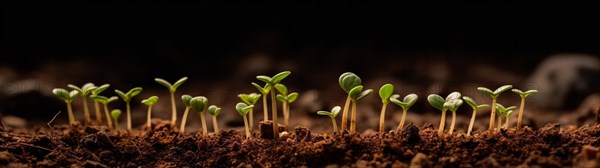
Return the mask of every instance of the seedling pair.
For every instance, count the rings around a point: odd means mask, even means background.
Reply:
[[[383,134],[385,131],[384,125],[386,108],[389,103],[391,102],[401,107],[403,110],[402,118],[400,123],[397,129],[398,132],[401,131],[404,125],[405,120],[407,111],[417,100],[418,96],[415,94],[410,94],[406,96],[405,96],[403,100],[399,100],[397,99],[401,96],[397,94],[393,94],[394,88],[395,87],[391,84],[385,84],[380,88],[379,93],[380,97],[382,101],[382,106],[380,118],[380,122],[379,133]]]
[[[499,103],[496,103],[496,112],[498,116],[498,130],[499,130],[503,127],[506,129],[508,129],[508,125],[510,120],[510,117],[514,109],[516,109],[516,107],[515,106],[505,107]],[[503,126],[502,121],[502,117],[505,117],[506,119],[505,123]]]
[[[263,94],[263,107],[265,115],[264,117],[265,121],[268,120],[268,116],[266,98],[267,95],[270,91],[271,95],[272,114],[273,122],[273,131],[274,137],[279,137],[278,123],[276,99],[276,95],[274,91],[271,92],[272,88],[276,85],[280,83],[283,79],[290,75],[291,71],[285,71],[277,74],[272,77],[270,77],[262,75],[257,76],[256,78],[261,81],[265,82],[265,86],[263,87],[255,83],[251,83]]]
[[[103,104],[103,106],[105,114],[107,120],[107,124],[110,130],[111,129],[113,128],[113,125],[110,114],[109,113],[108,104],[117,100],[118,98],[117,96],[113,96],[109,98],[105,97],[106,96],[93,95],[91,96],[90,96],[96,103],[99,102]]]
[[[93,83],[85,83],[81,88],[71,84],[68,84],[68,87],[74,90],[77,90],[80,96],[82,97],[84,110],[84,116],[85,122],[87,125],[91,124],[91,119],[90,115],[87,101],[87,97],[91,92],[97,88]]]
[[[510,85],[505,85],[498,88],[494,91],[491,91],[490,89],[483,87],[479,87],[477,88],[479,91],[492,97],[491,114],[490,118],[489,131],[492,132],[493,132],[494,128],[496,106],[496,101],[499,95],[504,92],[511,89],[514,86]]]
[[[187,81],[188,77],[184,77],[180,79],[173,84],[172,84],[165,80],[160,78],[155,78],[155,81],[160,84],[168,88],[170,95],[171,100],[172,112],[171,127],[174,128],[176,127],[177,115],[177,111],[175,101],[175,95],[176,89],[186,81]]]
[[[247,115],[249,111],[252,111],[252,107],[253,109],[254,105],[249,105],[242,102],[238,103],[237,103],[235,108],[238,113],[243,116],[245,127],[246,138],[250,138],[251,136],[251,135],[248,123],[248,119]]]
[[[98,101],[94,101],[94,106],[96,117],[96,121],[98,124],[102,124],[102,116],[100,110],[99,102]],[[92,90],[91,93],[90,98],[92,98],[94,96],[98,96],[98,95],[109,87],[111,86],[108,84],[104,84]],[[107,114],[107,121],[110,121],[110,119]]]
[[[198,112],[200,116],[202,124],[203,135],[207,136],[207,129],[204,114],[208,107],[208,100],[206,97],[202,96],[193,97],[193,98],[189,95],[182,95],[182,100],[186,106],[186,107],[182,120],[180,130],[182,134],[185,132],[185,127],[189,110],[191,108],[192,108]]]
[[[445,124],[446,111],[449,110],[452,112],[452,120],[450,128],[448,134],[452,135],[454,129],[456,113],[457,109],[463,104],[463,100],[461,98],[461,94],[458,92],[453,92],[447,96],[445,100],[440,96],[436,94],[432,94],[428,96],[428,100],[431,105],[435,108],[443,112],[442,113],[440,124],[438,131],[438,135],[442,137]]]
[[[463,100],[473,109],[472,116],[469,125],[467,133],[467,135],[471,135],[470,134],[472,130],[473,126],[476,116],[477,110],[478,110],[489,107],[489,105],[485,104],[477,105],[473,99],[469,97],[465,96],[463,96]]]
[[[318,111],[317,114],[320,115],[325,115],[330,117],[332,121],[334,133],[338,132],[337,127],[336,119],[335,119],[339,113],[341,109],[341,107],[339,106],[335,106],[330,112],[328,111]]]
[[[251,93],[249,94],[239,94],[238,96],[242,101],[248,105],[254,105],[262,95],[255,93]],[[253,132],[253,112],[252,107],[249,112],[249,126],[250,132]],[[266,99],[263,99],[265,103],[263,107],[266,109]],[[268,113],[266,111],[265,114],[265,120],[268,119],[266,118]]]
[[[138,95],[142,90],[142,88],[140,87],[137,87],[133,88],[126,93],[123,92],[117,89],[115,92],[126,104],[127,120],[127,130],[130,131],[131,131],[132,128],[131,123],[131,115],[130,102],[134,96]]]
[[[282,102],[282,106],[284,118],[284,123],[285,127],[287,127],[289,123],[289,114],[290,109],[289,104],[293,102],[298,98],[299,94],[296,92],[295,92],[288,94],[288,91],[286,86],[282,84],[276,84],[275,87],[278,92],[282,94],[277,94],[277,100],[281,101]]]
[[[70,91],[70,92],[64,89],[60,88],[56,88],[52,90],[53,94],[64,101],[65,101],[67,107],[69,120],[70,125],[74,125],[75,121],[72,108],[72,102],[79,93],[79,91],[75,90]]]
[[[363,91],[363,87],[361,84],[361,79],[355,74],[351,72],[346,72],[341,75],[338,81],[342,89],[348,94],[344,108],[344,111],[342,115],[342,130],[346,130],[347,116],[347,110],[350,103],[352,104],[350,130],[351,134],[355,133],[356,129],[356,105],[357,101],[363,98],[373,92],[372,88]]]

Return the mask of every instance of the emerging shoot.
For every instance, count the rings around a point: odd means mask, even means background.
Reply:
[[[356,116],[357,118],[356,109],[356,105],[357,101],[363,98],[373,92],[373,90],[372,89],[368,89],[363,91],[363,86],[361,85],[359,85],[350,90],[349,94],[352,102],[352,110],[351,121],[350,134],[351,134],[355,133],[356,129]]]
[[[170,95],[172,108],[172,112],[171,127],[174,128],[176,127],[177,115],[177,113],[175,101],[175,95],[176,89],[186,81],[187,81],[188,77],[184,77],[180,79],[173,84],[172,84],[165,80],[160,78],[155,78],[155,81],[160,84],[168,88]]]
[[[445,100],[440,96],[436,94],[430,94],[427,99],[430,104],[435,108],[443,112],[442,113],[440,124],[438,131],[438,136],[442,136],[445,125],[446,111],[450,109],[453,113],[453,117],[450,130],[449,129],[449,134],[452,134],[455,121],[455,113],[456,111],[462,104],[461,96],[459,92],[453,92],[447,96]]]
[[[277,99],[282,102],[282,107],[284,118],[284,124],[286,128],[288,127],[289,123],[290,103],[294,102],[297,98],[300,95],[296,92],[295,92],[288,94],[287,95],[288,91],[286,86],[282,84],[276,84],[275,87],[278,92],[282,94],[277,94]]]
[[[208,134],[207,129],[204,113],[207,110],[208,106],[208,100],[206,97],[202,96],[198,96],[191,99],[190,103],[191,107],[199,113],[201,119],[202,125],[203,135],[205,136]],[[182,134],[184,132],[183,128],[182,130]]]
[[[118,129],[119,125],[118,123],[118,119],[119,119],[122,113],[121,110],[117,109],[113,109],[111,112],[111,117],[113,120],[115,125],[115,129]]]
[[[93,96],[89,96],[96,102],[99,102],[103,104],[103,105],[105,116],[107,120],[107,124],[109,129],[112,129],[113,127],[113,126],[110,114],[108,108],[108,103],[114,102],[114,101],[118,100],[118,98],[117,96],[113,96],[109,98],[103,96],[95,95],[91,95]]]
[[[529,90],[525,92],[522,91],[518,89],[512,89],[511,91],[515,93],[519,94],[520,98],[521,96],[521,101],[519,109],[517,124],[517,129],[520,129],[521,127],[522,116],[523,114],[525,104],[525,100],[529,95],[534,94],[538,92],[538,90]]]
[[[160,99],[156,96],[152,96],[147,99],[141,101],[141,103],[142,103],[148,106],[147,117],[147,126],[150,131],[151,129],[151,114],[152,106],[157,103],[157,101]]]
[[[463,100],[473,109],[472,115],[468,129],[467,134],[468,136],[471,133],[476,116],[477,110],[490,107],[486,104],[477,105],[473,99],[469,97],[465,96],[462,96]]]
[[[454,129],[456,118],[456,112],[459,107],[463,104],[463,100],[461,98],[461,94],[458,92],[453,92],[447,96],[445,100],[444,107],[448,109],[452,112],[452,119],[450,129],[448,134],[451,135],[452,135]]]
[[[268,95],[272,88],[268,83],[263,87],[253,82],[252,81],[252,85],[256,87],[258,91],[262,94],[263,100],[263,113],[264,111],[263,118],[264,118],[263,121],[267,121],[268,119],[268,110],[267,99]],[[253,116],[249,117],[252,118],[252,117]]]
[[[99,103],[96,101],[94,101],[94,106],[96,118],[96,122],[99,124],[102,124],[102,115],[101,115]],[[103,85],[98,87],[91,91],[90,97],[92,96],[96,96],[98,95],[105,90],[110,86],[109,84],[105,84]],[[108,121],[110,121],[110,118],[107,118]]]
[[[181,133],[183,133],[185,129],[186,121],[187,121],[188,113],[191,107],[191,100],[194,98],[189,95],[183,95],[181,98],[183,102],[186,107],[184,111],[180,128]]]
[[[382,134],[385,132],[384,124],[385,118],[385,114],[387,105],[390,103],[390,98],[392,95],[394,90],[394,86],[393,85],[388,83],[389,84],[385,84],[380,88],[379,93],[379,95],[382,101],[382,106],[380,114],[379,133]]]
[[[291,74],[291,72],[289,71],[283,71],[271,77],[260,75],[256,77],[257,79],[266,83],[265,89],[268,86],[274,86],[279,83],[285,78]],[[278,122],[277,111],[276,98],[274,90],[271,94],[272,115],[273,121],[273,131],[274,137],[278,137],[279,137]]]
[[[397,94],[395,94],[390,97],[390,101],[395,104],[399,106],[403,109],[403,113],[402,116],[401,121],[397,129],[397,132],[399,132],[403,129],[407,112],[410,107],[415,104],[418,98],[419,97],[415,94],[410,94],[404,97],[403,101],[398,100],[399,97],[401,97]]]
[[[79,93],[79,91],[75,90],[73,90],[69,92],[67,90],[60,88],[56,88],[52,90],[52,93],[57,97],[65,101],[67,107],[69,120],[70,125],[74,125],[75,121],[75,119],[74,117],[71,103]]]
[[[241,102],[236,104],[236,110],[239,114],[243,116],[244,121],[245,125],[245,128],[246,138],[250,138],[251,136],[248,126],[248,120],[246,116],[251,109],[255,106],[253,105],[248,105],[244,103]]]
[[[341,109],[341,107],[339,106],[334,106],[336,107],[332,108],[331,112],[325,111],[318,111],[317,114],[320,115],[325,115],[330,117],[332,121],[333,127],[333,131],[334,133],[338,132],[337,128],[336,117],[339,113]]]
[[[338,80],[340,86],[348,95],[346,99],[342,115],[341,128],[341,130],[346,130],[347,125],[348,109],[351,102],[350,92],[353,88],[358,86],[361,85],[361,79],[355,74],[351,72],[346,72],[341,75]]]
[[[497,98],[500,94],[512,88],[512,85],[505,85],[498,88],[495,91],[491,91],[490,89],[483,87],[478,87],[477,89],[481,92],[492,97],[491,113],[490,120],[489,131],[492,132],[493,132],[494,128],[494,119],[496,107],[495,108]]]
[[[261,94],[253,93],[249,93],[251,94],[239,94],[238,97],[244,102],[249,105],[254,105],[258,100],[261,96]],[[249,126],[250,132],[253,132],[253,112],[252,108],[249,112]],[[266,107],[266,104],[264,104],[265,106],[263,107]],[[268,114],[266,111],[265,114]],[[267,100],[263,101],[266,102],[266,101]]]
[[[213,125],[214,133],[219,136],[220,132],[217,121],[217,117],[219,114],[221,110],[221,108],[220,108],[215,105],[210,105],[212,106],[208,107],[208,113],[214,117],[212,117],[213,121]]]
[[[91,123],[91,119],[90,115],[87,101],[87,97],[92,91],[96,89],[96,86],[92,83],[86,83],[80,88],[74,85],[70,84],[69,83],[68,87],[79,92],[79,95],[83,98],[84,116],[85,121],[86,125],[89,125]]]
[[[498,103],[496,104],[498,119],[498,129],[502,128],[504,126],[505,129],[508,129],[509,121],[511,115],[514,109],[516,109],[516,106],[505,107],[502,105]],[[501,116],[506,118],[505,124],[502,124]]]
[[[139,94],[142,90],[142,88],[140,87],[137,87],[133,88],[126,93],[124,93],[121,91],[117,89],[115,92],[126,104],[127,120],[127,130],[130,131],[131,131],[132,126],[131,125],[130,102],[133,97]]]

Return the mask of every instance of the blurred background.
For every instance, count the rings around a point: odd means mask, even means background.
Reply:
[[[427,95],[435,93],[444,97],[451,92],[458,91],[480,103],[491,103],[490,98],[478,92],[475,87],[482,86],[494,89],[505,84],[511,84],[522,90],[538,89],[541,93],[528,97],[524,117],[524,123],[536,128],[552,121],[574,126],[595,123],[600,103],[600,33],[593,14],[594,9],[568,6],[532,7],[498,7],[417,5],[413,6],[307,6],[274,8],[261,6],[177,6],[121,7],[89,6],[85,8],[71,8],[64,6],[42,7],[35,4],[29,6],[5,7],[3,21],[4,52],[0,62],[0,115],[5,126],[28,127],[43,126],[59,111],[65,111],[65,104],[50,93],[54,87],[66,88],[67,84],[82,85],[88,81],[100,85],[108,82],[112,86],[100,95],[112,96],[114,89],[125,90],[139,86],[144,88],[143,92],[132,101],[134,126],[145,124],[146,106],[138,102],[155,94],[161,98],[153,111],[153,117],[169,120],[171,114],[167,89],[153,81],[157,76],[172,82],[186,75],[190,79],[177,90],[176,97],[186,94],[208,96],[209,103],[224,107],[219,121],[222,128],[243,128],[243,119],[234,110],[238,94],[257,92],[250,82],[261,83],[254,76],[261,75],[271,76],[287,69],[293,73],[283,81],[291,91],[300,92],[300,98],[291,105],[291,127],[298,125],[321,131],[331,128],[329,117],[315,115],[317,110],[329,110],[336,105],[344,106],[345,94],[337,83],[339,75],[350,70],[361,77],[366,88],[374,89],[375,93],[359,102],[359,130],[377,129],[381,104],[377,92],[380,86],[386,83],[394,83],[396,92],[403,96],[415,92],[419,97],[417,104],[409,110],[407,121],[419,126],[427,122],[438,125],[440,113],[426,102]],[[400,120],[401,108],[389,104],[386,120],[388,129],[394,129]],[[466,128],[472,111],[464,104],[459,110],[457,128],[463,132]],[[499,104],[519,106],[520,96],[508,91],[500,97]],[[475,130],[486,130],[490,110],[482,110],[478,114]],[[191,111],[187,130],[199,130],[199,116]],[[81,121],[83,111],[81,99],[75,99],[74,104],[75,116]],[[58,116],[55,124],[68,123],[66,111]],[[256,121],[262,118],[262,107],[256,107],[255,114]],[[109,107],[124,109],[124,104],[120,101]],[[180,118],[184,107],[177,98]]]

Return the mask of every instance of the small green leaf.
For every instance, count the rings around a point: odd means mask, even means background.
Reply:
[[[96,95],[91,95],[90,98],[97,102],[104,104],[107,104],[108,100],[108,98],[104,96]]]
[[[361,80],[358,76],[351,72],[346,72],[341,75],[339,79],[339,83],[341,87],[345,92],[349,94],[351,89],[355,88],[357,86],[361,85]]]
[[[76,91],[82,92],[82,89],[77,86],[76,86],[72,84],[68,84],[67,87],[73,90],[78,90]]]
[[[130,101],[129,97],[124,93],[121,91],[117,89],[115,89],[115,92],[123,101],[128,102]]]
[[[183,102],[186,107],[190,107],[191,105],[191,101],[193,97],[189,95],[182,95],[181,99],[182,99]]]
[[[516,106],[511,106],[509,107],[508,107],[504,110],[508,111],[511,110],[515,110],[516,108]]]
[[[451,99],[447,101],[444,105],[444,106],[451,111],[456,112],[459,107],[463,104],[463,100],[461,99]]]
[[[364,86],[360,85],[358,86],[357,86],[353,88],[349,91],[349,95],[351,98],[351,99],[355,100],[359,97],[361,92],[362,92],[363,87]]]
[[[197,111],[198,112],[204,112],[205,109],[208,105],[208,99],[206,97],[202,96],[199,96],[192,98],[190,102],[191,107]]]
[[[478,87],[477,90],[481,92],[490,96],[493,96],[494,94],[494,92],[487,88],[483,87]]]
[[[287,102],[286,98],[282,95],[281,94],[277,94],[276,99],[281,102]]]
[[[277,91],[283,95],[287,95],[288,94],[288,90],[286,86],[282,84],[275,84],[275,86],[274,86]]]
[[[111,112],[110,116],[111,114],[111,116],[114,120],[118,120],[122,113],[121,110],[117,109],[113,109]]]
[[[389,99],[392,95],[394,90],[394,86],[393,85],[388,83],[389,84],[385,84],[380,88],[379,93],[379,95],[381,99],[383,104],[388,104],[390,100]]]
[[[538,93],[538,90],[529,90],[525,92],[525,94],[530,95],[531,94]]]
[[[238,96],[241,100],[247,104],[253,105],[258,101],[261,96],[261,94],[253,93],[249,93],[251,94],[239,94]]]
[[[56,88],[52,90],[52,93],[59,98],[65,101],[66,102],[71,102],[74,98],[74,96],[70,96],[72,95],[66,90],[61,88]],[[76,90],[72,90],[76,92],[75,94],[77,94],[79,92]]]
[[[93,95],[97,95],[106,90],[106,89],[110,87],[110,85],[108,84],[103,84],[105,85],[100,86],[93,90],[91,94]]]
[[[182,77],[182,78],[175,82],[171,88],[170,86],[170,90],[172,90],[172,92],[175,92],[177,88],[185,82],[187,81],[188,77]]]
[[[478,110],[479,109],[487,108],[490,106],[487,104],[483,104],[479,105],[475,108]]]
[[[338,115],[341,110],[341,107],[340,106],[337,106],[333,107],[331,111],[332,115],[333,119],[334,118]]]
[[[496,111],[497,115],[504,115],[504,114],[506,111],[506,109],[502,104],[496,103]]]
[[[260,75],[256,77],[257,79],[266,83],[270,83],[272,80],[272,78],[267,76],[261,75]]]
[[[212,105],[208,107],[208,113],[211,115],[215,116],[219,115],[219,114],[221,110],[221,108],[220,108],[215,105]]]
[[[402,107],[407,109],[409,108],[415,104],[418,98],[419,97],[415,94],[410,94],[404,97],[404,99],[405,107]]]
[[[317,114],[320,115],[325,115],[331,117],[332,116],[331,112],[325,111],[318,111]]]
[[[134,88],[133,88],[125,94],[127,95],[127,96],[131,98],[134,97],[139,94],[142,90],[142,88],[140,87],[136,87]]]
[[[79,92],[79,95],[85,97],[91,93],[92,91],[96,89],[96,86],[92,83],[86,83],[80,88],[74,85],[70,84],[68,84],[68,87]]]
[[[292,92],[294,93],[290,93],[286,98],[287,102],[290,103],[294,102],[298,97],[300,95],[296,92]]]
[[[113,96],[109,98],[108,97],[107,104],[115,101],[119,99],[118,98],[117,96]]]
[[[436,94],[430,94],[427,98],[428,102],[435,108],[441,111],[443,111],[445,109],[444,106],[445,101],[444,100],[442,97]]]
[[[247,104],[241,102],[236,104],[236,112],[237,110],[240,115],[245,115],[255,106],[253,105],[248,106]]]
[[[264,95],[267,95],[270,91],[270,85],[268,84],[266,84],[264,88],[257,84],[253,82],[252,81],[252,85],[256,87],[259,92]]]
[[[458,92],[454,92],[450,93],[446,98],[445,101],[451,100],[454,99],[461,99],[461,94]]]
[[[512,115],[513,111],[514,110],[507,110],[505,113],[505,117],[510,117]]]
[[[155,78],[155,81],[160,84],[164,86],[168,89],[171,90],[172,86],[173,87],[171,83],[161,78]]]
[[[494,95],[497,96],[506,91],[510,90],[513,86],[511,85],[506,85],[502,86],[498,88],[494,91]]]
[[[154,105],[159,99],[157,96],[152,96],[146,99],[141,101],[141,103],[146,104],[144,105],[150,106]]]
[[[518,89],[512,89],[511,91],[515,93],[519,94],[520,97],[525,98],[532,94],[538,93],[538,90],[529,90],[525,92],[522,91]]]
[[[282,72],[281,72],[272,77],[271,81],[269,83],[273,84],[277,84],[281,82],[281,80],[282,80],[291,74],[291,72],[289,71],[284,71]]]
[[[473,99],[469,97],[465,96],[462,97],[462,98],[471,108],[476,109],[477,109],[477,105]]]

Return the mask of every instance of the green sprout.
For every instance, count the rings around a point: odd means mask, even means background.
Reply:
[[[261,94],[253,93],[249,93],[251,94],[239,94],[238,97],[244,102],[249,105],[254,105],[258,100],[261,96]],[[249,112],[249,126],[250,132],[253,132],[253,112],[252,108]],[[266,104],[264,104],[265,106],[263,107],[266,107]],[[265,114],[268,114],[266,111]],[[267,100],[263,101],[266,102],[266,101]]]
[[[418,98],[419,97],[415,94],[410,94],[404,97],[403,101],[398,100],[398,98],[401,96],[397,94],[395,94],[390,97],[390,101],[395,104],[399,106],[403,109],[403,113],[402,116],[401,121],[397,129],[397,132],[400,132],[404,126],[406,115],[409,108],[415,104]]]
[[[282,106],[284,118],[284,124],[286,129],[289,123],[289,114],[290,109],[289,105],[297,99],[299,95],[297,92],[295,92],[288,94],[288,91],[286,86],[282,84],[276,84],[275,87],[278,92],[282,94],[277,94],[277,100],[281,101],[282,102]]]
[[[244,121],[245,125],[245,128],[246,138],[250,138],[251,136],[249,129],[248,120],[246,115],[247,115],[250,110],[255,106],[253,105],[248,105],[244,103],[240,102],[241,103],[237,103],[235,108],[239,114],[243,116]]]
[[[388,83],[389,84],[385,84],[380,88],[379,93],[379,95],[382,101],[382,106],[380,114],[379,133],[382,134],[383,134],[385,130],[384,125],[386,108],[390,101],[390,97],[392,96],[394,90],[394,86],[393,85]]]
[[[283,71],[271,77],[260,75],[256,77],[257,79],[266,83],[266,84],[265,88],[274,86],[279,83],[285,78],[291,74],[291,72],[289,71]],[[271,94],[272,115],[273,121],[273,131],[274,137],[278,137],[279,134],[278,125],[277,109],[275,92],[273,91]],[[252,84],[256,86],[258,85],[254,84]]]
[[[457,109],[461,106],[463,102],[461,98],[461,94],[458,92],[453,92],[447,96],[445,100],[440,96],[436,94],[432,94],[428,96],[428,100],[431,105],[442,112],[442,117],[440,122],[440,126],[438,130],[438,134],[439,136],[443,135],[443,131],[445,126],[446,111],[449,110],[453,113],[451,125],[449,132],[450,136],[453,132],[453,130],[455,123],[455,114]]]
[[[347,125],[348,111],[350,103],[351,103],[350,90],[360,85],[361,85],[361,79],[355,74],[351,72],[348,72],[344,73],[340,76],[338,81],[341,88],[347,93],[347,97],[345,103],[342,115],[342,119],[341,124],[342,122],[341,130],[346,130]]]
[[[121,110],[117,109],[113,109],[111,112],[111,117],[113,120],[115,124],[115,129],[119,129],[117,128],[119,127],[118,120],[122,113]]]
[[[483,87],[479,87],[477,88],[479,91],[492,97],[491,113],[490,120],[489,131],[492,132],[493,132],[494,128],[494,119],[496,107],[495,108],[497,98],[500,94],[506,91],[511,89],[514,86],[510,85],[505,85],[498,88],[495,91],[491,91],[490,89]]]
[[[74,125],[75,121],[72,108],[72,102],[79,93],[79,91],[75,90],[70,91],[70,92],[64,89],[60,88],[56,88],[52,90],[52,93],[57,97],[65,101],[67,107],[69,120],[70,125]]]
[[[524,109],[525,104],[525,100],[529,95],[533,94],[538,93],[538,90],[529,90],[525,92],[522,91],[518,89],[512,89],[511,91],[515,93],[519,94],[520,98],[521,96],[521,101],[519,109],[518,119],[517,124],[517,129],[520,129],[521,127],[522,116]]]
[[[188,95],[183,95],[181,98],[183,102],[186,107],[183,115],[181,124],[180,129],[182,133],[184,132],[187,119],[188,113],[191,107],[191,101],[193,98],[192,96]]]
[[[214,133],[217,135],[221,134],[220,133],[220,132],[217,121],[217,117],[219,114],[221,110],[221,108],[220,108],[215,105],[212,105],[208,107],[208,112],[213,118],[213,125]]]
[[[208,105],[208,100],[206,97],[202,96],[197,96],[199,97],[195,97],[190,100],[190,104],[199,114],[201,118],[203,134],[205,137],[208,133],[207,132],[207,128],[205,119],[204,112],[207,111]],[[182,134],[184,132],[183,128],[182,130]]]
[[[469,97],[465,96],[462,96],[463,100],[473,109],[472,115],[468,129],[467,135],[471,135],[470,134],[472,130],[473,126],[476,116],[477,110],[490,107],[486,104],[477,105],[473,99]]]
[[[515,108],[516,110],[516,106],[505,107],[502,105],[498,103],[497,102],[496,107],[498,118],[498,129],[499,129],[503,126],[501,117],[503,116],[507,119],[506,120],[504,125],[505,129],[508,129],[509,120],[512,113]]]
[[[363,98],[373,92],[373,90],[372,89],[368,89],[363,91],[363,86],[361,85],[359,85],[350,90],[349,94],[350,94],[351,99],[352,103],[352,109],[350,133],[351,134],[355,133],[356,129],[356,116],[357,118],[356,111],[356,107],[357,101]]]
[[[168,88],[170,95],[172,108],[172,112],[171,127],[174,128],[176,127],[177,115],[177,113],[175,101],[175,95],[176,89],[186,81],[187,81],[188,77],[184,77],[180,79],[173,84],[172,84],[165,80],[160,78],[155,78],[155,81],[160,84]]]
[[[116,88],[115,93],[126,103],[127,121],[127,130],[130,131],[131,131],[131,117],[130,102],[133,97],[139,94],[142,90],[142,88],[140,87],[137,87],[133,88],[126,93],[124,93]]]
[[[341,109],[341,107],[339,106],[334,106],[336,107],[332,108],[331,112],[325,111],[318,111],[317,114],[320,115],[325,115],[330,117],[332,121],[334,133],[338,132],[337,128],[336,117],[339,113]]]
[[[159,99],[157,96],[152,96],[146,99],[140,102],[148,106],[147,117],[147,125],[148,129],[151,129],[151,114],[152,106],[156,104]]]
[[[109,128],[110,129],[114,128],[113,127],[111,118],[109,112],[108,107],[108,103],[110,103],[114,101],[118,100],[118,98],[117,96],[113,96],[109,98],[102,96],[97,95],[93,95],[89,97],[92,98],[95,102],[99,102],[103,104],[103,106],[105,114],[107,120],[107,124]]]
[[[101,115],[99,103],[96,101],[94,101],[94,106],[96,117],[96,121],[98,124],[102,124],[102,115]],[[110,86],[109,84],[105,84],[96,88],[91,91],[90,97],[92,96],[96,96],[98,95],[105,90]],[[108,121],[110,121],[110,118],[107,118]]]
[[[79,92],[79,97],[80,95],[83,99],[84,113],[85,124],[89,124],[91,123],[91,119],[90,115],[87,101],[87,97],[92,91],[96,89],[96,86],[92,83],[86,83],[80,88],[74,85],[70,84],[69,83],[68,87]]]
[[[263,87],[253,82],[252,81],[252,85],[256,87],[258,91],[262,94],[263,102],[263,113],[264,111],[263,118],[264,118],[263,121],[267,121],[268,119],[268,110],[267,99],[269,92],[270,94],[271,89],[271,85],[268,84],[268,83]],[[251,116],[250,118],[252,118]]]

